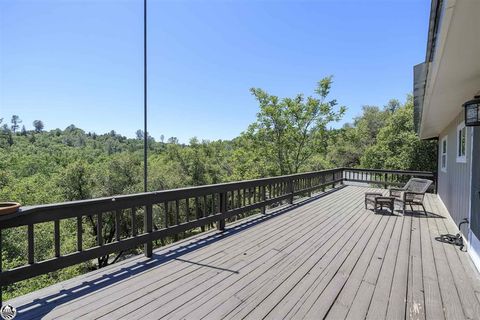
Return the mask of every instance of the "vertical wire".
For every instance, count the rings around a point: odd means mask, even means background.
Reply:
[[[144,128],[144,192],[147,192],[147,171],[148,173],[147,164],[148,142],[147,119],[147,0],[144,0],[144,71]]]

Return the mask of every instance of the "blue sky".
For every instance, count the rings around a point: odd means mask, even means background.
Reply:
[[[349,108],[342,123],[361,113],[361,105],[385,105],[390,98],[404,99],[412,90],[412,66],[424,60],[430,0],[324,1],[171,1],[149,0],[149,131],[154,138],[176,136],[183,142],[194,136],[207,139],[230,139],[236,136],[255,120],[258,105],[249,92],[250,87],[260,87],[278,96],[290,96],[300,92],[312,94],[317,81],[326,75],[334,75],[334,82],[330,97]],[[143,0],[54,0],[0,0],[0,117],[9,120],[12,114],[18,114],[28,129],[34,119],[44,120],[47,129],[64,128],[72,123],[85,130],[103,133],[112,130],[131,137],[143,126]]]

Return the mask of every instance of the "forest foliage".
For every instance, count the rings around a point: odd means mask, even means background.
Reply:
[[[337,105],[336,100],[328,98],[332,82],[331,76],[319,81],[314,95],[305,97],[302,93],[290,98],[280,98],[255,87],[250,91],[259,104],[257,119],[238,137],[232,140],[207,141],[193,137],[186,145],[173,138],[157,141],[152,137],[148,137],[148,190],[160,190],[311,171],[337,167],[355,167],[436,171],[436,141],[420,141],[413,130],[413,101],[410,95],[403,104],[396,100],[391,100],[384,106],[363,106],[361,114],[340,128],[331,128],[334,123],[342,118],[346,108]],[[0,201],[15,201],[28,205],[52,203],[139,192],[143,191],[143,132],[139,129],[132,139],[113,131],[103,134],[88,132],[71,125],[64,129],[44,130],[46,126],[41,120],[35,120],[31,129],[21,128],[21,115],[13,115],[9,124],[5,118],[0,120]],[[9,287],[3,294],[6,299],[23,294],[112,262],[116,257],[106,257],[25,281]],[[3,270],[25,264],[26,233],[4,230],[3,235]],[[36,229],[36,259],[42,260],[53,256],[52,224],[41,224]],[[75,223],[62,220],[61,229],[62,252],[75,251]],[[87,247],[95,244],[95,222],[85,220]],[[105,223],[105,234],[113,232]]]

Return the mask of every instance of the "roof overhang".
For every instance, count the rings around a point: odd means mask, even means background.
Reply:
[[[414,119],[415,131],[419,133],[419,125],[421,121],[422,116],[424,95],[425,94],[426,80],[428,67],[428,63],[426,62],[414,66],[414,89],[413,93],[414,97]]]
[[[462,110],[462,105],[465,101],[470,100],[480,91],[480,18],[480,1],[466,1],[444,0],[440,8],[441,1],[435,0],[432,2],[432,13],[436,16],[430,20],[429,42],[427,46],[427,53],[426,62],[414,67],[414,98],[417,126],[420,138],[425,139],[437,137]],[[435,3],[437,10],[433,9]]]

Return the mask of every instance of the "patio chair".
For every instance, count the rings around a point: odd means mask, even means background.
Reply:
[[[426,179],[415,178],[411,178],[403,188],[391,188],[389,192],[391,197],[394,197],[396,202],[402,203],[402,211],[404,215],[406,206],[409,205],[413,212],[413,205],[418,205],[422,207],[426,216],[426,210],[423,203],[425,193],[433,182],[433,181]]]

